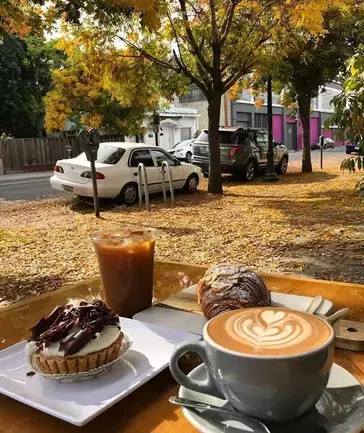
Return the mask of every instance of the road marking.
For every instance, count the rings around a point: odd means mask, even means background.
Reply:
[[[0,187],[5,186],[11,186],[23,184],[35,183],[46,182],[44,181],[49,181],[50,178],[46,178],[42,179],[32,180],[24,181],[5,183],[0,182]]]

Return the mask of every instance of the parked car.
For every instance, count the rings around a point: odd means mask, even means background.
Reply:
[[[335,147],[335,143],[332,139],[325,137],[324,140],[324,149],[332,148],[333,150]],[[311,150],[321,149],[320,139],[319,137],[315,142],[311,144]]]
[[[352,140],[348,140],[345,142],[346,148],[346,154],[357,153],[359,153],[360,147],[359,142]]]
[[[247,181],[251,181],[259,169],[266,169],[267,164],[268,134],[265,129],[234,127],[236,128],[220,128],[219,132],[219,136],[221,160],[221,169],[222,173],[229,173],[241,176]],[[208,130],[203,130],[197,138],[193,146],[193,152],[192,163],[202,168],[205,175],[208,175],[209,164]],[[284,174],[287,170],[288,164],[288,152],[286,146],[275,142],[274,145],[274,162],[276,171],[280,174]]]
[[[137,168],[139,163],[143,163],[146,167],[148,182],[148,188],[150,193],[162,191],[162,181],[161,166],[163,161],[167,161],[171,168],[174,189],[179,189],[190,193],[195,192],[203,175],[200,168],[188,163],[182,163],[164,150],[153,146],[144,146],[138,143],[109,142],[111,143],[101,143],[98,152],[97,160],[95,164],[99,198],[116,199],[118,203],[133,204],[138,198],[138,188],[137,184],[138,174]],[[68,192],[78,196],[93,197],[93,192],[90,167],[90,163],[87,159],[84,152],[74,158],[58,160],[54,168],[54,175],[50,178],[51,186],[55,189]]]
[[[179,142],[172,147],[174,148],[169,149],[168,152],[173,155],[180,160],[185,161],[189,163],[192,161],[193,147],[194,139],[190,139]]]

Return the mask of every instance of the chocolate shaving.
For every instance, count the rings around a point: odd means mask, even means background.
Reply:
[[[35,375],[37,373],[33,371],[30,371],[26,373],[27,378],[28,377],[31,377]]]
[[[79,307],[74,307],[70,305],[56,307],[50,315],[46,318],[42,317],[34,327],[30,329],[31,335],[31,340],[36,342],[38,352],[52,343],[60,341],[60,350],[64,352],[65,356],[73,355],[79,351],[99,333],[107,326],[112,325],[119,327],[119,318],[103,301],[99,300],[92,304],[82,301]]]

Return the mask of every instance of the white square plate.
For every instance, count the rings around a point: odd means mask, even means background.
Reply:
[[[120,362],[109,372],[93,380],[76,383],[58,383],[49,381],[38,375],[27,377],[26,373],[31,370],[24,352],[25,340],[0,352],[0,392],[30,406],[78,426],[82,426],[100,414],[152,378],[167,367],[172,350],[180,341],[199,339],[200,337],[183,331],[136,321],[131,319],[121,318],[121,329],[131,336],[133,343],[131,348]]]

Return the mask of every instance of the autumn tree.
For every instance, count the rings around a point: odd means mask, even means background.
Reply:
[[[63,29],[65,35],[56,46],[67,56],[67,60],[61,69],[54,69],[52,73],[53,87],[45,98],[46,108],[46,127],[49,132],[63,130],[67,119],[78,125],[101,128],[110,132],[116,132],[125,135],[134,135],[141,132],[142,123],[146,112],[156,110],[161,102],[170,100],[174,97],[176,92],[182,91],[185,83],[168,70],[160,71],[148,60],[143,57],[115,44],[113,39],[106,33],[84,22],[81,30],[69,25]]]
[[[202,0],[198,2],[187,0],[156,0],[152,8],[157,14],[156,20],[157,26],[145,26],[139,14],[131,13],[126,20],[124,15],[110,12],[106,21],[99,20],[96,25],[107,32],[112,39],[118,39],[127,47],[159,67],[185,77],[201,89],[208,101],[210,163],[209,191],[213,193],[222,193],[222,186],[220,164],[219,136],[218,131],[222,95],[245,75],[257,68],[259,61],[264,54],[266,42],[284,39],[291,29],[302,29],[317,34],[322,30],[322,13],[330,4],[340,2],[336,0],[262,0],[258,1],[248,0]],[[118,0],[108,0],[108,7],[120,5]],[[92,12],[89,16],[97,17],[97,12]],[[83,2],[83,8],[89,3]]]
[[[6,34],[11,34],[19,36],[17,37],[22,37],[30,33],[30,30],[37,31],[42,27],[41,18],[42,10],[41,8],[42,0],[0,0],[0,38]]]
[[[302,172],[312,172],[310,141],[310,123],[311,101],[328,82],[336,80],[340,74],[344,73],[346,60],[356,52],[364,41],[364,28],[362,24],[364,19],[363,7],[358,1],[348,2],[343,9],[343,4],[331,7],[323,13],[323,31],[318,37],[302,32],[294,32],[291,48],[283,59],[277,63],[273,69],[276,79],[285,86],[285,98],[288,103],[297,102],[299,116],[302,122],[303,138]]]

